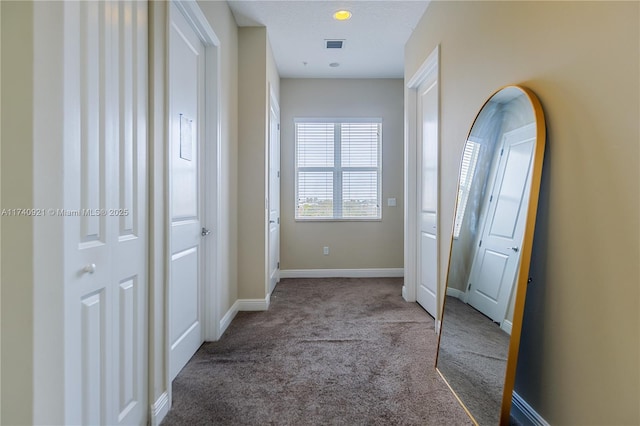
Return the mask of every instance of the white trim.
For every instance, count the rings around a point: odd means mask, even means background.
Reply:
[[[270,303],[270,294],[264,299],[237,299],[220,321],[219,326],[220,333],[219,338],[222,336],[233,320],[239,311],[264,311],[268,310]]]
[[[383,123],[383,118],[381,117],[347,117],[294,117],[293,120],[294,124],[297,123]]]
[[[464,292],[460,290],[448,287],[447,286],[446,294],[447,296],[451,296],[464,301],[465,297],[465,292]]]
[[[220,321],[219,326],[220,333],[219,338],[222,336],[237,314],[239,310],[239,301],[236,301],[227,312]]]
[[[151,426],[156,426],[160,424],[168,413],[170,408],[169,401],[169,397],[168,392],[163,392],[155,402],[151,405],[150,410],[151,417],[150,422]]]
[[[438,44],[407,83],[406,86],[410,89],[416,89],[432,74],[430,73],[438,72],[439,54],[439,46]]]
[[[405,283],[402,288],[402,296],[405,301],[410,302],[407,297],[407,287]]]
[[[371,268],[369,269],[309,269],[287,270],[281,270],[280,275],[281,278],[329,278],[348,277],[365,278],[390,277],[404,277],[404,268],[379,268],[375,269]]]
[[[264,311],[268,310],[270,303],[270,296],[268,295],[263,299],[238,299],[234,304],[235,307],[237,304],[237,311]]]
[[[511,414],[516,420],[525,425],[542,426],[549,426],[549,423],[540,415],[521,397],[513,390],[512,397],[512,407]]]
[[[512,329],[512,322],[506,319],[504,320],[503,320],[500,326],[500,328],[508,334],[511,335]]]
[[[183,14],[187,20],[192,26],[195,32],[200,39],[206,45],[220,46],[220,41],[219,39],[213,30],[204,14],[195,0],[178,0],[174,2],[177,7]]]
[[[419,272],[418,251],[419,218],[417,213],[419,197],[418,189],[417,150],[417,88],[428,78],[434,75],[436,80],[439,80],[439,44],[429,55],[420,67],[408,81],[405,87],[405,129],[404,152],[404,212],[405,216],[404,227],[404,248],[405,258],[404,262],[405,278],[405,287],[403,295],[406,301],[412,302],[416,301]],[[440,234],[438,229],[437,241],[440,241]],[[439,204],[436,211],[440,211]]]
[[[265,192],[266,196],[265,227],[265,292],[269,297],[277,285],[280,280],[280,268],[279,270],[280,257],[281,223],[280,225],[281,207],[278,208],[278,220],[277,241],[278,239],[277,253],[271,253],[271,234],[270,230],[271,210],[271,172],[272,168],[271,159],[271,152],[274,142],[272,137],[273,133],[271,113],[273,111],[277,120],[277,129],[278,135],[277,139],[278,145],[278,156],[279,158],[281,149],[280,124],[280,110],[279,103],[271,83],[268,83],[269,95],[268,125],[268,141],[266,145],[265,160]],[[271,287],[271,274],[270,268],[272,255],[277,256],[276,279],[273,289]],[[278,178],[281,182],[281,166],[279,163]],[[281,201],[281,189],[278,187],[278,197]]]
[[[224,251],[220,238],[217,234],[217,230],[226,229],[218,210],[222,204],[221,195],[221,108],[220,103],[221,83],[221,70],[220,41],[198,4],[195,0],[181,0],[173,2],[176,7],[183,15],[203,44],[205,51],[205,112],[206,116],[205,125],[205,163],[210,164],[216,164],[213,168],[207,167],[204,173],[205,187],[209,189],[203,201],[205,205],[205,213],[203,226],[213,230],[212,238],[208,238],[203,241],[203,245],[206,261],[205,275],[203,285],[204,312],[203,325],[203,332],[205,341],[213,341],[218,340],[222,333],[217,320],[219,316],[220,285],[222,281],[220,263],[221,255]]]

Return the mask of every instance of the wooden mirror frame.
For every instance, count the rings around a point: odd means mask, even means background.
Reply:
[[[472,131],[482,111],[495,95],[508,88],[514,88],[523,92],[530,104],[534,115],[536,134],[536,140],[534,149],[530,192],[521,250],[520,264],[516,273],[515,283],[516,287],[511,335],[509,343],[500,414],[500,425],[508,426],[510,421],[510,415],[516,371],[525,301],[529,279],[529,273],[541,178],[546,140],[546,128],[543,110],[540,102],[534,92],[525,87],[517,85],[507,85],[497,90],[489,96],[480,109],[469,130],[466,141],[470,139]],[[451,258],[453,251],[453,227],[452,227],[445,293],[443,297],[440,321],[441,325],[437,347],[435,368],[475,424],[479,424],[438,367],[442,331],[442,327],[446,327],[444,321],[446,290],[449,285],[449,275],[451,271]],[[454,211],[454,225],[458,206],[456,196],[456,205]],[[457,192],[460,187],[460,173],[458,173],[458,179]]]

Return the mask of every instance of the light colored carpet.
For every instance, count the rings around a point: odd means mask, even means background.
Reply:
[[[433,328],[433,319],[414,303],[405,303],[401,296],[402,278],[354,279],[286,279],[279,283],[272,296],[270,309],[265,312],[242,312],[237,315],[220,341],[203,345],[173,383],[173,406],[162,425],[467,425],[471,422],[434,368],[437,338]]]

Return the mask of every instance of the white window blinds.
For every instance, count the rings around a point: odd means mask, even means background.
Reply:
[[[379,120],[369,120],[361,122],[325,122],[300,120],[295,123],[296,139],[296,219],[302,220],[381,219],[380,193],[381,163],[380,159],[381,141],[381,124]]]
[[[466,210],[472,185],[481,144],[468,140],[464,149],[460,173],[459,190],[457,200],[457,207],[454,228],[454,238],[458,238],[460,233]]]

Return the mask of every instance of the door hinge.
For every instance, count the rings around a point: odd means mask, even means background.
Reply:
[[[491,195],[489,201],[490,202],[492,202],[493,198],[493,195]]]
[[[280,171],[277,172],[277,177],[280,178]]]
[[[480,248],[482,245],[482,240],[480,240],[479,245]]]
[[[277,220],[277,224],[280,224],[280,219],[278,216]]]
[[[500,154],[502,156],[504,152],[504,148],[502,148]]]
[[[470,284],[469,282],[467,291],[470,291],[471,289],[471,282]]]
[[[277,269],[281,268],[280,267],[280,263],[278,261],[277,263]]]
[[[277,130],[280,130],[280,125],[278,122],[277,126]]]

